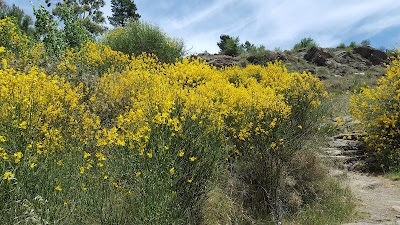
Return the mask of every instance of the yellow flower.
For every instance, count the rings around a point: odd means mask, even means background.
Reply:
[[[82,191],[85,191],[83,192],[87,191],[86,185],[84,184],[82,184],[81,187]]]
[[[55,188],[55,190],[61,192],[62,191],[62,187],[59,185],[58,184]]]
[[[182,148],[179,152],[179,157],[183,157],[184,155],[185,154],[183,149]]]
[[[197,158],[193,156],[191,158],[190,156],[190,161],[192,161],[192,162],[196,160],[197,160]]]
[[[36,167],[38,165],[35,163],[31,163],[30,165],[30,169],[31,167],[32,169]]]
[[[58,160],[57,163],[57,165],[62,166],[63,164],[63,160]]]
[[[303,128],[302,125],[298,125],[298,128],[301,129]]]
[[[2,53],[6,52],[5,47],[1,46],[0,49],[0,53]]]
[[[12,173],[8,171],[6,172],[5,172],[3,176],[3,180],[7,180],[8,182],[12,179],[14,179],[15,175]]]
[[[187,180],[188,183],[192,183],[193,182],[193,178],[191,178]]]
[[[21,152],[17,152],[13,154],[15,162],[15,163],[19,163],[20,162],[22,157],[23,157],[23,153]]]
[[[147,153],[148,158],[152,158],[153,156],[153,155],[152,151],[151,151]]]
[[[19,128],[24,129],[28,128],[27,127],[27,123],[28,122],[24,121],[19,124]]]
[[[83,157],[84,158],[86,159],[87,158],[91,156],[91,154],[86,152],[85,150]]]
[[[108,178],[107,174],[106,176],[105,174],[103,178],[105,179],[103,180],[105,180],[109,179]]]
[[[5,136],[1,136],[0,134],[0,142],[5,142],[6,141],[4,137]]]
[[[119,189],[122,187],[116,182],[112,182],[112,184],[115,188]]]
[[[105,161],[106,159],[106,158],[101,152],[97,152],[95,155],[99,161]]]
[[[2,152],[4,153],[0,153],[0,157],[4,160],[7,160],[8,158],[8,156],[6,152]]]
[[[138,173],[137,171],[135,175],[137,176],[135,177],[139,177],[141,174],[141,173],[139,170]]]
[[[80,174],[83,174],[85,170],[85,168],[84,167],[80,167]]]
[[[175,168],[173,167],[169,170],[170,174],[174,174],[175,172]]]
[[[102,167],[105,165],[102,163],[97,163],[97,166],[101,168]]]

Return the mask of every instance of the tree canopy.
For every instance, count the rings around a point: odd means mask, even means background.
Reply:
[[[65,11],[65,8],[70,8],[77,19],[91,34],[96,35],[100,35],[106,31],[106,27],[103,25],[106,21],[101,8],[105,6],[105,0],[65,0],[62,2],[58,2],[53,10],[53,15],[58,16],[63,21],[63,11]]]
[[[140,15],[136,13],[137,8],[136,5],[133,0],[111,0],[111,4],[112,16],[108,18],[110,22],[113,26],[125,26],[129,21],[130,20],[138,20],[140,17]]]

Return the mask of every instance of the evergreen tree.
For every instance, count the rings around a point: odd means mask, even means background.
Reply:
[[[130,20],[138,20],[140,17],[140,15],[136,13],[137,8],[133,0],[111,0],[111,4],[112,10],[113,13],[111,17],[108,17],[108,18],[110,22],[113,26],[120,26],[124,27],[129,21]]]
[[[238,56],[240,52],[239,38],[238,37],[234,38],[228,35],[221,35],[220,38],[220,42],[217,43],[220,49],[220,53],[227,55],[234,56]]]

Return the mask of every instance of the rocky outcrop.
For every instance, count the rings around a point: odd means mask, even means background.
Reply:
[[[307,61],[315,64],[319,66],[327,66],[327,64],[326,63],[329,58],[332,58],[332,55],[316,47],[313,47],[308,50],[306,55],[304,57]]]
[[[381,51],[380,50],[365,46],[366,47],[363,46],[359,47],[354,48],[354,52],[360,55],[364,58],[371,62],[374,65],[379,65],[384,63],[387,62],[388,58],[388,56],[385,52]]]
[[[229,66],[238,65],[239,61],[240,60],[236,57],[234,57],[226,55],[213,54],[201,53],[203,54],[198,54],[197,57],[199,57],[206,61],[209,64],[214,66],[218,68],[223,68],[221,67]]]
[[[278,60],[283,61],[289,71],[302,73],[303,71],[312,73],[322,79],[327,79],[330,77],[343,77],[347,75],[363,74],[367,74],[374,76],[380,76],[384,74],[386,70],[384,63],[389,63],[388,56],[385,52],[370,47],[342,48],[325,48],[313,47],[309,49],[305,48],[297,51],[290,50],[286,51],[266,51],[262,54],[249,54],[238,57],[234,57],[225,55],[202,53],[193,57],[200,57],[208,63],[219,68],[227,66],[237,65],[243,67],[249,64],[254,64],[265,65],[269,62],[273,62]]]

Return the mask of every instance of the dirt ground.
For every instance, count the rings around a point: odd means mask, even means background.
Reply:
[[[347,175],[346,182],[351,189],[358,204],[359,218],[353,223],[348,223],[345,225],[368,225],[373,224],[396,225],[400,225],[400,181],[394,181],[381,176],[375,176],[361,173],[349,172],[345,172]]]

